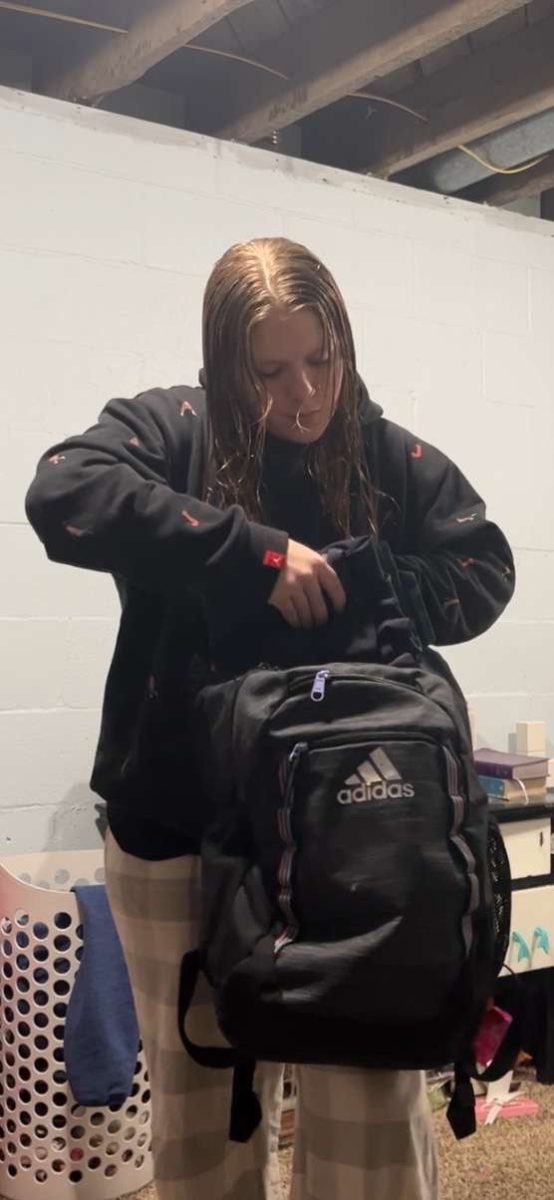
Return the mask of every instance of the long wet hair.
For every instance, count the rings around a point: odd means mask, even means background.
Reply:
[[[206,286],[203,309],[203,357],[210,428],[213,477],[209,494],[212,502],[222,507],[239,504],[251,520],[263,520],[262,467],[266,420],[272,404],[265,384],[256,374],[251,345],[254,326],[277,308],[289,314],[308,308],[319,318],[330,363],[330,387],[336,391],[341,370],[342,380],[333,416],[322,438],[307,447],[308,469],[317,481],[322,504],[342,535],[350,536],[353,499],[365,528],[376,530],[375,498],[367,467],[359,415],[359,387],[352,330],[343,298],[330,272],[310,250],[284,238],[259,239],[231,247],[217,263]],[[251,400],[258,398],[257,411]]]

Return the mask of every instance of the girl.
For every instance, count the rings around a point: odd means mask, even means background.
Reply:
[[[198,942],[199,887],[198,848],[202,821],[186,728],[186,695],[195,659],[209,656],[211,629],[228,632],[261,621],[270,604],[290,626],[307,630],[331,620],[347,601],[341,583],[320,550],[335,539],[373,532],[382,563],[424,644],[452,644],[479,635],[497,619],[512,595],[514,579],[512,555],[501,531],[486,519],[484,504],[454,464],[440,452],[384,418],[357,375],[352,332],[342,297],[328,270],[309,250],[282,239],[265,239],[231,248],[217,264],[206,287],[203,318],[204,388],[153,389],[133,400],[111,400],[94,427],[46,452],[27,497],[27,512],[51,559],[113,574],[122,604],[120,631],[108,679],[92,786],[108,804],[107,877],[110,900],[126,957],[151,1079],[155,1173],[160,1200],[256,1200],[278,1195],[274,1165],[281,1073],[269,1065],[258,1072],[266,1125],[247,1146],[227,1143],[230,1079],[190,1062],[180,1044],[176,1018],[178,971],[183,953]],[[432,1200],[437,1195],[436,1164],[424,1079],[420,1073],[299,1068],[299,1090],[293,1188],[295,1200],[397,1200]],[[190,1035],[199,1042],[213,1042],[214,1014],[206,991],[197,995]]]

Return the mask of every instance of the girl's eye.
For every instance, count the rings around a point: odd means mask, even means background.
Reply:
[[[259,372],[260,378],[265,379],[273,379],[277,378],[281,371],[280,366],[271,371]]]
[[[261,379],[268,380],[276,379],[283,373],[283,366],[279,366],[270,371],[260,371],[259,375]],[[308,365],[313,368],[317,368],[321,369],[326,368],[329,364],[329,357],[317,358],[308,360]]]

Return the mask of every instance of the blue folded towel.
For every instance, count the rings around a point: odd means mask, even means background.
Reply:
[[[129,980],[119,938],[110,909],[105,886],[96,884],[75,887],[83,929],[83,954],[69,1002],[65,1025],[64,1046],[66,1070],[70,1086],[77,1102],[87,1106],[104,1106],[122,1104],[131,1093],[139,1046],[139,1033]]]

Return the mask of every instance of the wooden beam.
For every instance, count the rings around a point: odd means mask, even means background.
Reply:
[[[291,82],[285,85],[265,78],[249,80],[237,88],[232,112],[217,131],[219,136],[249,142],[255,142],[360,88],[438,49],[442,46],[522,6],[522,0],[409,0],[339,0],[330,9],[297,25],[277,42],[268,46],[264,61],[287,74]]]
[[[375,116],[367,134],[370,151],[358,168],[386,178],[459,145],[468,143],[554,106],[554,18],[550,18],[445,69],[394,98],[427,117],[426,123],[390,110]]]
[[[499,207],[528,196],[535,196],[554,187],[554,152],[541,163],[527,171],[516,175],[495,175],[469,187],[458,193],[456,198],[465,199],[484,204]]]
[[[47,82],[43,90],[48,94],[67,100],[95,103],[117,90],[140,79],[151,67],[198,36],[211,26],[245,5],[249,0],[155,0],[131,25],[124,37],[109,37],[83,58]]]

